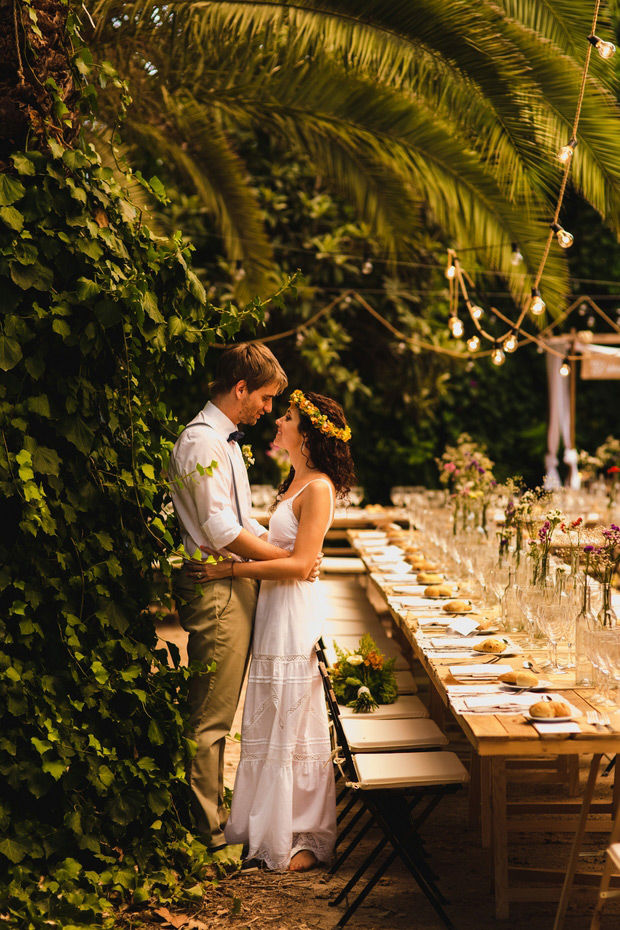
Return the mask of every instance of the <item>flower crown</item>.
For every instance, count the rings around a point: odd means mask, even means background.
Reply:
[[[303,414],[309,418],[313,426],[326,435],[347,442],[351,439],[351,431],[349,426],[342,428],[337,427],[333,422],[305,397],[301,390],[297,389],[290,395],[290,402],[296,406]]]

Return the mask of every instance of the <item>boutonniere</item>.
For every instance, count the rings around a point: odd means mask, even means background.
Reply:
[[[241,446],[241,450],[244,462],[247,469],[251,466],[255,464],[255,459],[253,455],[252,448],[250,444],[245,444]]]

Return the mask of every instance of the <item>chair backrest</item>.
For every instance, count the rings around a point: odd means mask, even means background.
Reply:
[[[351,752],[343,729],[337,700],[329,674],[327,664],[321,642],[319,641],[315,647],[318,661],[318,665],[322,680],[328,709],[334,728],[337,743],[343,754],[350,776],[354,777],[355,769]]]

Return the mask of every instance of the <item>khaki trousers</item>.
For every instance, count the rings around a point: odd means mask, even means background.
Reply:
[[[193,805],[198,831],[210,834],[210,846],[218,846],[226,843],[223,831],[228,812],[223,805],[223,774],[225,741],[230,730],[238,703],[247,665],[258,591],[258,581],[242,578],[217,580],[201,585],[202,594],[195,595],[196,585],[182,573],[176,590],[180,597],[179,614],[182,626],[189,633],[188,650],[189,662],[198,661],[207,665],[215,663],[214,671],[194,674],[189,693],[190,724],[193,739],[197,742],[197,750],[191,764],[189,779],[193,795]]]

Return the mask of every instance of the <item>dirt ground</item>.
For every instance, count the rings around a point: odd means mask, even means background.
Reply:
[[[190,913],[154,914],[151,926],[184,928],[191,930],[332,930],[344,912],[344,905],[332,908],[329,903],[352,875],[361,858],[353,857],[333,877],[323,868],[303,874],[249,873],[223,877],[216,887],[205,886],[204,906]],[[440,889],[450,902],[445,909],[457,930],[506,930],[552,930],[557,904],[552,902],[512,903],[510,919],[506,921],[495,918],[489,851],[481,846],[480,826],[468,824],[468,788],[444,798],[422,829],[429,865],[439,877]],[[391,867],[346,926],[351,930],[440,930],[444,926],[405,868],[398,862]],[[510,865],[564,869],[568,860],[572,835],[565,833],[542,834],[537,833],[509,834]],[[596,892],[575,890],[565,922],[565,930],[588,930]],[[579,867],[583,870],[601,871],[607,835],[594,832],[586,834]],[[601,930],[620,929],[620,899],[606,903]],[[229,741],[226,762],[226,781],[232,788],[239,752],[239,742]],[[459,753],[467,765],[467,746],[455,725],[448,730],[452,748]],[[566,785],[536,786],[536,797],[566,798]],[[531,799],[531,785],[509,782],[509,800]],[[172,623],[159,631],[164,639],[174,639],[180,647],[184,646],[182,631]],[[598,778],[597,799],[610,798],[612,778]],[[590,757],[581,757],[581,785],[585,783]],[[362,851],[369,848],[378,835],[371,832],[362,845]],[[241,706],[232,733],[241,729]]]

